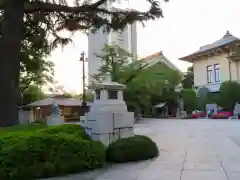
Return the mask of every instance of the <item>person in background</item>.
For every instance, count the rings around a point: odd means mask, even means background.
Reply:
[[[211,113],[211,110],[209,109],[207,109],[207,118],[209,118]]]

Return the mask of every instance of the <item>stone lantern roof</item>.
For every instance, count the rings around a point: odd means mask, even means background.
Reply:
[[[118,90],[122,90],[126,88],[126,85],[115,82],[114,83],[111,79],[111,77],[108,73],[105,77],[104,81],[100,83],[95,84],[95,85],[94,89],[96,90],[107,89]]]

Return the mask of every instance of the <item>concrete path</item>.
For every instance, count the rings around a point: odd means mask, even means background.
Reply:
[[[54,178],[51,180],[240,180],[240,121],[234,120],[168,120],[152,119],[150,120],[146,120],[136,125],[135,130],[136,134],[143,134],[151,137],[158,144],[160,151],[160,156],[153,160],[143,162],[115,165],[110,168],[83,174],[60,178]]]

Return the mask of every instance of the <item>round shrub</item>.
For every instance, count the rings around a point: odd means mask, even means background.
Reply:
[[[135,136],[127,138],[120,139],[110,144],[106,151],[106,153],[107,161],[112,162],[120,163],[123,162],[137,161],[150,159],[158,156],[159,152],[156,143],[154,142],[149,138],[145,136],[135,135]]]
[[[20,137],[16,144],[10,144],[2,146],[0,150],[0,175],[1,179],[15,180],[16,179],[25,179],[23,180],[32,179],[43,178],[62,175],[84,171],[102,167],[105,162],[105,148],[102,143],[94,141],[88,140],[84,140],[76,138],[70,138],[69,135],[66,139],[64,136],[50,135],[38,133],[31,136]]]
[[[63,124],[65,125],[51,126],[50,126],[46,128],[39,130],[39,132],[47,134],[58,135],[64,135],[62,136],[68,135],[76,137],[82,139],[89,140],[89,138],[82,127],[80,125],[74,124]]]

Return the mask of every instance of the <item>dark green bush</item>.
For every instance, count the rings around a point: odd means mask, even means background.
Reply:
[[[0,136],[11,133],[18,133],[22,132],[24,133],[28,132],[32,132],[36,131],[40,129],[46,128],[47,126],[43,124],[38,123],[35,123],[31,124],[19,125],[10,127],[0,128]]]
[[[136,135],[136,136],[131,137],[118,140],[109,145],[109,146],[106,151],[107,161],[112,162],[120,163],[123,162],[137,161],[150,159],[158,156],[159,152],[156,143],[154,142],[149,138],[145,136]]]
[[[105,161],[105,149],[103,145],[99,142],[88,140],[84,140],[77,138],[72,138],[69,136],[48,135],[44,133],[39,133],[29,136],[25,136],[19,137],[18,142],[16,136],[14,140],[15,143],[10,143],[3,145],[0,150],[0,179],[12,180],[21,179],[27,180],[28,179],[33,179],[49,177],[62,175],[70,173],[74,173],[93,169],[102,167]],[[5,139],[0,139],[0,143],[4,144]]]
[[[56,135],[63,135],[63,136],[67,135],[74,136],[74,137],[83,139],[88,140],[89,138],[82,127],[80,125],[74,124],[63,124],[65,125],[51,126],[40,130],[41,133]]]

